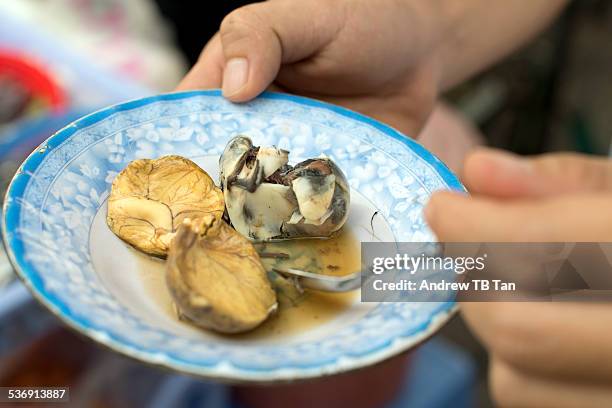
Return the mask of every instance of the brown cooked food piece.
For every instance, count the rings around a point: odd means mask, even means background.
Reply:
[[[219,218],[210,215],[194,220],[185,220],[179,228],[168,253],[166,278],[169,289],[181,316],[187,318],[198,326],[224,333],[237,333],[251,330],[260,324],[277,309],[277,300],[259,256],[252,243]]]
[[[119,237],[136,248],[148,254],[160,257],[165,257],[176,230],[185,218],[195,219],[205,215],[212,215],[216,218],[220,218],[224,211],[223,194],[208,174],[193,162],[183,157],[171,155],[155,159],[141,159],[133,161],[117,176],[113,182],[108,204],[107,223],[111,230]]]

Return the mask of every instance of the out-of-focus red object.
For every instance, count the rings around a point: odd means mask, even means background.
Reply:
[[[0,49],[0,77],[14,81],[27,91],[34,99],[41,100],[47,108],[53,112],[61,112],[65,107],[67,103],[67,98],[66,94],[62,88],[53,78],[53,76],[29,57],[16,51],[5,49]]]
[[[32,387],[57,386],[72,387],[76,386],[79,378],[91,364],[94,359],[96,349],[87,342],[62,328],[57,328],[20,349],[7,359],[0,359],[0,382],[1,386]]]

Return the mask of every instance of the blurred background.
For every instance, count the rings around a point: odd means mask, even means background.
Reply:
[[[207,2],[192,0],[0,0],[0,188],[2,192],[23,159],[48,136],[73,120],[103,106],[172,89],[195,60],[209,37],[215,32],[224,14],[248,1]],[[607,45],[612,35],[612,2],[605,0],[578,0],[573,2],[556,24],[515,55],[446,95],[446,100],[479,128],[488,144],[527,155],[563,149],[607,156],[612,132],[612,82],[607,79],[612,68],[612,48]],[[22,285],[16,281],[4,253],[0,250],[0,386],[70,385],[72,405],[99,407],[165,406],[222,407],[235,405],[231,388],[151,368],[105,351],[63,328],[50,314],[36,305]],[[486,389],[486,355],[458,316],[437,335],[410,355],[405,386],[394,407],[492,406]]]

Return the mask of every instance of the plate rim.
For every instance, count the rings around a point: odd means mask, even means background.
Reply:
[[[78,119],[54,133],[37,147],[23,162],[9,184],[6,192],[2,210],[2,241],[9,259],[19,278],[29,290],[33,297],[71,329],[112,350],[150,365],[217,380],[231,382],[264,383],[290,381],[323,377],[359,369],[382,362],[389,358],[412,349],[431,336],[455,314],[458,308],[456,303],[452,301],[441,303],[441,307],[435,310],[421,330],[405,336],[399,336],[382,346],[363,355],[350,357],[348,362],[340,362],[341,357],[330,362],[310,367],[298,366],[266,370],[237,367],[222,361],[210,366],[188,363],[169,355],[142,350],[117,339],[105,332],[84,324],[54,302],[42,288],[33,281],[32,277],[41,274],[37,269],[28,267],[23,261],[25,253],[22,242],[20,248],[15,241],[21,241],[10,237],[9,228],[18,225],[21,206],[12,203],[23,195],[30,179],[19,177],[26,172],[34,171],[42,164],[45,154],[52,151],[73,135],[78,130],[101,121],[118,112],[134,109],[159,101],[169,101],[201,96],[223,97],[220,89],[175,92],[145,97],[111,105],[93,112]],[[289,101],[303,105],[325,109],[373,127],[405,145],[433,168],[451,190],[466,192],[458,177],[438,158],[419,143],[393,128],[367,116],[343,107],[306,97],[267,91],[260,95],[258,99],[272,99]],[[229,365],[221,370],[218,365]]]

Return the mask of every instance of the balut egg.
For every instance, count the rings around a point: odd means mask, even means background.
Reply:
[[[288,165],[289,152],[275,147],[255,147],[247,136],[237,136],[228,143],[220,159],[221,183],[229,219],[236,230],[245,236],[256,241],[312,237],[329,237],[342,228],[347,219],[350,200],[350,190],[345,176],[335,163],[327,158],[310,159],[293,166]]]
[[[173,241],[168,254],[166,279],[170,292],[181,315],[201,327],[225,333],[237,333],[251,330],[260,324],[277,309],[277,299],[258,254],[251,242],[233,229],[225,221],[211,215],[194,220],[184,220]]]

